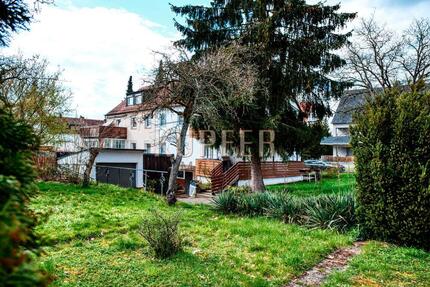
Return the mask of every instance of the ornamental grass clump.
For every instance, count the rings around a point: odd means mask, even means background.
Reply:
[[[354,227],[356,223],[355,212],[355,200],[352,192],[337,194],[325,195],[309,197],[304,198],[278,192],[248,193],[237,193],[227,190],[217,196],[214,200],[215,209],[227,213],[233,213],[250,216],[266,216],[279,219],[287,223],[292,223],[306,226],[310,228],[321,228],[345,232]]]
[[[302,203],[303,213],[303,224],[311,228],[319,228],[337,230],[341,232],[346,232],[356,225],[355,212],[355,201],[352,193],[345,193],[343,194],[339,194],[323,195],[304,199]]]

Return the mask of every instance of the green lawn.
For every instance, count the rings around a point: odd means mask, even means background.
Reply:
[[[366,286],[397,287],[401,286],[420,287],[425,287],[430,286],[430,253],[420,250],[412,248],[403,248],[377,242],[372,242],[364,247],[363,253],[353,259],[348,269],[344,272],[333,273],[326,282],[325,287],[358,286]]]
[[[271,191],[277,191],[288,192],[298,196],[313,196],[317,195],[353,191],[355,184],[355,179],[354,174],[348,173],[343,173],[338,177],[328,178],[323,174],[321,181],[316,182],[312,181],[310,182],[306,181],[286,184],[280,184],[267,186],[266,188]]]
[[[233,215],[227,216],[218,214],[206,206],[179,204],[175,207],[168,207],[159,197],[136,190],[130,190],[107,185],[102,185],[83,190],[77,186],[52,183],[40,183],[41,194],[33,201],[32,206],[35,210],[51,214],[48,220],[38,227],[38,231],[45,236],[46,252],[42,259],[44,267],[53,273],[56,279],[52,286],[281,286],[318,262],[336,248],[350,244],[352,240],[349,236],[321,230],[310,230],[294,225],[288,225],[276,220],[264,218],[245,218]],[[148,215],[152,208],[166,212],[181,211],[182,222],[180,226],[186,242],[184,250],[173,258],[166,260],[156,260],[150,256],[146,244],[138,234],[138,229],[142,218]]]

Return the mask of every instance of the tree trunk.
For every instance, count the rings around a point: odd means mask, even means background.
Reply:
[[[90,183],[90,177],[92,169],[93,166],[96,158],[100,151],[100,149],[98,148],[90,148],[89,151],[89,158],[87,163],[86,164],[86,168],[84,172],[82,186],[84,187],[88,187]]]
[[[182,159],[185,152],[185,146],[186,134],[188,129],[189,123],[189,119],[184,117],[176,147],[176,158],[172,162],[169,178],[168,185],[168,189],[166,194],[167,204],[171,205],[175,204],[177,200],[176,198],[177,184],[177,176]]]
[[[176,180],[177,182],[177,176],[182,158],[182,155],[177,155],[175,159],[172,162],[172,164],[169,177],[168,185],[168,189],[166,195],[167,202],[169,205],[173,205],[177,201],[176,198],[177,185]]]
[[[261,166],[261,159],[258,151],[251,151],[251,181],[250,186],[252,191],[255,192],[261,192],[265,191],[265,187],[264,184],[262,171]]]

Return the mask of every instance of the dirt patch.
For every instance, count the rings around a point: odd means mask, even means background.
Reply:
[[[319,286],[323,283],[325,279],[331,272],[336,271],[341,271],[347,269],[348,263],[353,257],[361,252],[362,247],[366,242],[356,242],[351,246],[339,249],[330,254],[326,258],[311,269],[307,271],[299,277],[295,278],[290,284],[286,285],[286,287]]]

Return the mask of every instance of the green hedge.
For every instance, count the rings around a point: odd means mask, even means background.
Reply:
[[[36,216],[28,208],[28,201],[37,189],[33,183],[35,176],[32,166],[31,150],[37,148],[37,141],[30,128],[23,123],[16,121],[9,115],[0,110],[0,228],[0,286],[44,286],[48,284],[48,278],[40,270],[33,259],[39,252],[36,235],[33,230],[37,222]]]
[[[357,198],[358,203],[357,214],[365,236],[371,238],[394,242],[399,244],[419,246],[430,250],[430,93],[409,92],[405,93],[393,90],[376,97],[364,107],[363,111],[355,115],[355,124],[352,128],[352,144],[356,162]]]

